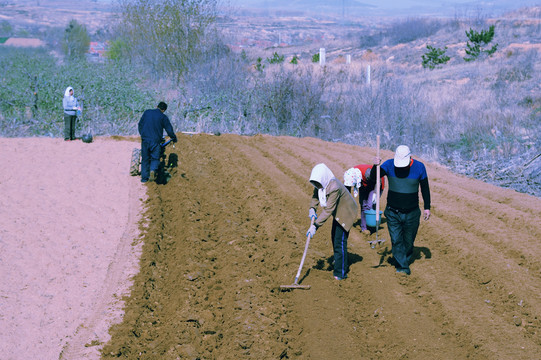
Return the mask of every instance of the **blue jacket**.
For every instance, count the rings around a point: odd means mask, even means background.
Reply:
[[[387,176],[389,185],[387,199],[387,205],[395,209],[406,211],[406,212],[419,207],[419,197],[418,193],[420,188],[424,203],[424,209],[430,209],[431,203],[429,185],[426,169],[423,163],[414,159],[411,165],[405,168],[395,168],[393,159],[389,159],[382,164],[380,170],[380,176]],[[374,165],[370,175],[370,183],[375,183],[376,179],[376,166]]]
[[[138,129],[142,139],[142,141],[153,143],[160,143],[163,138],[163,131],[164,129],[174,142],[177,142],[177,138],[174,132],[168,117],[159,109],[156,108],[147,110],[144,112],[138,124]]]

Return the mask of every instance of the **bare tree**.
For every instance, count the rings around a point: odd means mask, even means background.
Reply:
[[[181,75],[189,68],[190,63],[196,62],[207,52],[213,48],[215,36],[214,28],[217,14],[217,0],[119,0],[120,18],[120,29],[124,39],[128,45],[132,58],[139,59],[153,70],[162,74],[173,75],[179,80]]]

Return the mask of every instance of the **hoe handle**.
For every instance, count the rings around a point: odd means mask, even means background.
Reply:
[[[380,213],[379,215],[380,206],[379,202],[380,198],[380,166],[378,163],[377,167],[376,178],[376,231],[377,231],[379,219],[380,219]],[[377,135],[377,157],[379,160],[380,154],[380,137],[381,136]]]
[[[306,257],[310,241],[310,235],[308,235],[306,241],[304,252],[301,260],[300,265],[295,278],[294,284],[297,285],[304,262]],[[314,220],[312,217],[311,224],[312,225],[314,224]]]

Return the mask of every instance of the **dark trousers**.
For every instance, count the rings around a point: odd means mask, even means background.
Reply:
[[[347,244],[349,232],[345,231],[341,225],[337,221],[333,219],[331,234],[334,253],[334,270],[333,275],[342,278],[346,278],[349,270],[348,257]]]
[[[76,115],[69,115],[64,113],[64,140],[75,140],[75,135]]]
[[[416,237],[420,222],[421,210],[418,208],[408,213],[402,213],[391,210],[388,206],[384,212],[384,214],[387,220],[387,225],[391,240],[393,257],[397,264],[397,270],[409,270],[409,265],[411,261],[413,253],[415,237]]]
[[[161,148],[160,143],[153,143],[145,141],[142,141],[141,146],[141,181],[148,181],[150,176],[150,171],[157,171],[159,166],[160,158],[160,152]]]

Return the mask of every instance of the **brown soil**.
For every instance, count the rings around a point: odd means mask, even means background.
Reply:
[[[148,184],[144,218],[140,227],[144,235],[143,253],[123,322],[111,328],[112,340],[103,347],[104,358],[147,359],[273,359],[280,358],[313,359],[336,357],[351,359],[541,359],[541,250],[541,200],[453,174],[441,166],[426,163],[432,192],[432,219],[421,223],[416,242],[416,256],[411,276],[398,275],[390,264],[390,244],[385,222],[377,234],[387,241],[372,250],[367,242],[377,236],[361,234],[357,225],[351,232],[349,247],[351,266],[349,278],[341,282],[334,281],[328,265],[331,254],[330,225],[325,223],[311,242],[300,283],[311,285],[311,289],[281,292],[279,286],[293,283],[304,248],[308,224],[308,204],[312,189],[307,179],[315,163],[325,162],[340,179],[346,169],[357,164],[372,161],[376,150],[306,138],[221,135],[181,135],[174,151],[179,157],[179,165],[168,185]],[[392,153],[384,150],[383,159],[391,157]]]

